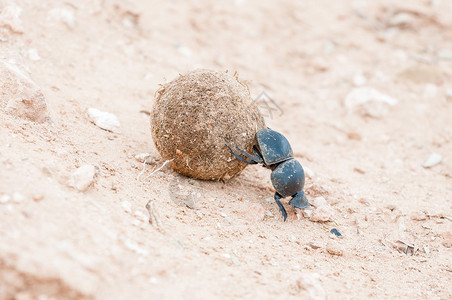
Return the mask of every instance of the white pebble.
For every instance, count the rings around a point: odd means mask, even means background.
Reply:
[[[315,198],[311,201],[311,203],[314,207],[318,208],[322,206],[327,205],[326,199],[324,197],[320,196]]]
[[[303,213],[304,218],[308,218],[308,219],[312,216],[313,210],[311,209],[307,209],[309,208],[302,210],[302,215]]]
[[[362,86],[367,83],[367,79],[366,78],[361,71],[354,75],[353,80],[353,84],[356,86]]]
[[[132,204],[128,201],[125,200],[121,202],[121,205],[125,212],[130,213],[132,212],[131,205]]]
[[[25,200],[25,196],[23,194],[16,192],[14,192],[12,196],[13,201],[17,203],[21,202]]]
[[[312,216],[310,217],[310,221],[317,222],[323,222],[332,221],[333,219],[333,208],[328,205],[324,205],[319,207],[312,213]]]
[[[152,156],[148,153],[141,153],[137,155],[135,155],[135,159],[140,162],[142,163],[146,162],[148,164],[155,163],[155,159],[151,157]]]
[[[424,88],[423,97],[424,98],[426,99],[433,98],[437,95],[438,89],[438,87],[434,84],[428,83],[430,84],[426,84]]]
[[[95,167],[91,165],[84,165],[80,167],[72,174],[70,181],[70,185],[80,191],[85,191],[89,186],[93,184],[96,171]]]
[[[192,54],[192,52],[190,48],[184,46],[180,46],[179,48],[178,46],[178,52],[187,57],[190,57]]]
[[[49,14],[52,19],[59,21],[63,23],[69,27],[70,29],[74,29],[75,25],[75,16],[73,10],[68,9],[64,8],[55,8],[50,11]]]
[[[18,33],[23,33],[24,31],[23,25],[20,16],[22,12],[22,8],[14,4],[10,4],[10,5],[5,6],[2,10],[0,14],[0,25],[9,29],[13,32]]]
[[[88,110],[88,114],[92,122],[97,126],[102,129],[113,132],[119,132],[120,123],[115,115],[111,113],[101,111],[95,108],[89,108]]]
[[[296,285],[300,292],[301,292],[300,299],[322,300],[326,300],[326,293],[320,282],[320,278],[319,274],[315,273],[303,273],[299,275],[299,279],[297,280]]]
[[[309,178],[313,178],[315,174],[312,170],[312,169],[309,168],[305,166],[303,166],[304,171]]]
[[[381,118],[389,112],[389,107],[396,105],[399,101],[375,89],[367,87],[358,87],[360,88],[355,88],[346,96],[345,100],[345,104],[346,108],[349,113],[353,112],[357,112],[362,116],[369,116],[375,118]]]
[[[28,50],[28,56],[30,60],[35,61],[39,61],[41,58],[38,53],[37,49],[33,48],[32,48]]]
[[[134,212],[134,216],[139,220],[143,222],[145,222],[149,220],[147,216],[141,211],[137,210]]]
[[[274,203],[275,201],[273,197],[268,197],[264,199],[267,203]]]
[[[442,161],[442,156],[440,154],[436,153],[432,153],[426,161],[424,162],[423,167],[425,168],[429,168],[434,166],[438,164]]]
[[[4,204],[10,201],[11,199],[11,197],[9,195],[5,194],[1,196],[0,197],[0,204]]]

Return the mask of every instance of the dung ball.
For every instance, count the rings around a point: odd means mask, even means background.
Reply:
[[[157,92],[151,116],[151,128],[153,141],[157,149],[164,160],[171,160],[170,165],[173,169],[183,175],[195,178],[208,180],[229,179],[243,170],[247,164],[233,157],[225,144],[230,145],[233,149],[239,147],[251,153],[257,131],[265,127],[264,121],[257,107],[251,98],[247,86],[238,80],[237,76],[232,76],[226,72],[221,72],[202,69],[190,72],[162,86]]]

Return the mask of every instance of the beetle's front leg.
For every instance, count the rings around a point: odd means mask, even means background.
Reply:
[[[281,195],[276,192],[274,196],[275,201],[279,208],[279,209],[281,212],[284,219],[285,222],[287,218],[287,213],[285,209],[280,200],[282,197]]]

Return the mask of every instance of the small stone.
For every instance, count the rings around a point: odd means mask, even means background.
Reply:
[[[312,170],[312,169],[309,168],[305,166],[303,166],[304,171],[309,178],[313,178],[315,174]]]
[[[442,70],[432,65],[419,64],[410,67],[406,69],[399,74],[400,77],[417,83],[433,83],[438,85],[443,83],[444,77]]]
[[[363,74],[362,72],[358,72],[358,73],[354,75],[353,80],[353,84],[358,87],[358,86],[362,86],[366,84],[367,83],[367,79],[366,78]]]
[[[342,246],[337,242],[333,240],[334,241],[329,241],[327,244],[326,249],[329,254],[339,256],[343,256],[344,254],[344,250]]]
[[[423,221],[427,219],[427,217],[425,213],[421,211],[417,211],[415,212],[411,215],[411,219],[417,221]]]
[[[130,202],[125,200],[121,202],[121,205],[124,211],[128,213],[131,213],[132,211],[132,206]]]
[[[257,203],[245,203],[247,208],[243,213],[244,217],[249,221],[254,222],[259,222],[263,220],[265,216],[265,210],[263,206],[261,204]]]
[[[440,154],[436,153],[432,153],[424,163],[423,166],[425,168],[429,168],[434,166],[438,164],[442,161],[442,157]]]
[[[17,203],[21,202],[25,200],[25,196],[23,194],[16,192],[14,192],[12,196],[13,201]]]
[[[267,210],[266,212],[266,216],[269,217],[274,217],[273,213],[271,211]]]
[[[70,181],[70,186],[74,187],[75,188],[79,191],[83,191],[87,190],[88,187],[92,185],[94,181],[94,177],[96,173],[96,169],[94,166],[90,165],[84,165],[80,167],[72,174]]]
[[[452,248],[452,233],[448,231],[441,234],[441,236],[443,239],[442,245],[447,248]]]
[[[137,155],[135,155],[135,159],[138,161],[142,163],[146,162],[146,164],[151,164],[155,163],[155,159],[148,153],[141,153]]]
[[[5,6],[2,10],[0,14],[0,26],[7,28],[13,32],[16,33],[23,33],[24,31],[23,25],[20,16],[22,12],[22,8],[14,4],[10,4],[10,5]]]
[[[447,60],[452,60],[452,50],[444,49],[446,50],[442,50],[438,52],[438,56],[440,59]]]
[[[310,216],[310,221],[315,222],[325,222],[332,221],[333,219],[333,211],[332,207],[328,205],[324,205],[319,207],[313,212],[311,218]]]
[[[28,56],[30,60],[35,61],[39,61],[41,58],[38,53],[37,50],[38,49],[33,48],[28,50]]]
[[[11,196],[10,196],[6,194],[2,195],[0,197],[0,204],[4,204],[10,201],[11,200]]]
[[[428,99],[434,98],[437,95],[438,91],[438,86],[434,84],[429,83],[425,85],[423,94],[423,98]]]
[[[444,241],[443,240],[442,245],[447,248],[452,248],[452,239],[449,239]]]
[[[40,123],[48,121],[49,119],[45,97],[40,88],[23,72],[19,68],[16,64],[0,60],[0,87],[2,87],[0,95],[0,113],[3,108],[9,114],[35,122]]]
[[[400,101],[375,89],[367,87],[358,87],[360,88],[355,88],[346,96],[345,101],[345,107],[349,113],[356,112],[362,116],[366,116],[376,118],[381,118],[389,112],[389,107],[396,105]]]
[[[75,25],[75,18],[74,11],[70,9],[64,8],[55,8],[50,11],[49,14],[52,19],[59,21],[63,23],[69,27],[67,28],[74,29]]]
[[[311,209],[307,209],[309,208],[301,210],[304,218],[308,218],[308,219],[312,216],[313,210]]]
[[[273,197],[268,197],[264,199],[267,203],[272,204],[275,202],[275,201]]]
[[[134,213],[135,218],[140,221],[143,222],[145,222],[149,220],[149,217],[144,213],[142,211],[136,210]]]
[[[298,291],[299,291],[300,295],[300,299],[321,300],[326,300],[326,293],[320,282],[320,278],[319,274],[315,273],[303,273],[300,274],[295,286]]]
[[[313,206],[317,208],[321,207],[322,206],[327,205],[326,199],[324,197],[320,196],[315,198],[311,201],[310,201]]]
[[[394,204],[389,204],[385,207],[388,209],[392,211],[393,211],[398,208],[397,207],[395,204]]]
[[[192,55],[192,50],[189,48],[184,46],[181,46],[177,47],[178,52],[185,56],[186,57],[191,57]]]
[[[93,123],[100,128],[108,131],[115,132],[119,132],[120,123],[115,115],[111,113],[101,111],[95,108],[89,108],[88,111],[88,115]]]

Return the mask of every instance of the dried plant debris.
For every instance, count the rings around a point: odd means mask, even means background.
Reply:
[[[430,248],[427,246],[419,247],[412,243],[408,243],[404,241],[400,240],[398,240],[394,242],[387,240],[381,242],[383,245],[391,248],[401,253],[412,256],[419,252],[420,253],[430,254]]]
[[[182,206],[186,206],[192,209],[199,209],[198,203],[202,197],[202,192],[200,184],[196,180],[184,178],[179,176],[175,176],[169,183],[168,188],[169,195],[171,200],[176,204]]]

